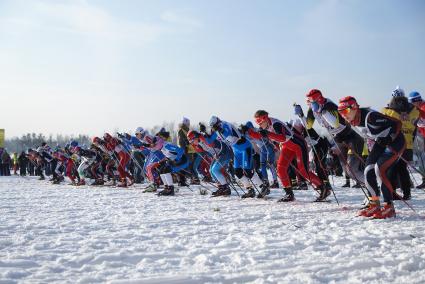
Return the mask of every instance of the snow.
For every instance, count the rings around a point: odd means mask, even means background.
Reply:
[[[152,193],[143,193],[139,185],[130,190],[102,187],[55,185],[29,177],[0,177],[0,283],[96,283],[100,282],[123,283],[243,283],[425,283],[425,226],[424,221],[425,191],[412,189],[413,200],[409,201],[418,213],[415,213],[400,201],[396,201],[397,218],[389,220],[371,220],[355,216],[363,200],[360,189],[346,189],[336,186],[335,191],[340,203],[312,203],[316,195],[312,190],[295,192],[297,201],[290,204],[277,203],[282,190],[273,190],[269,200],[242,200],[236,196],[212,198],[192,192],[182,187],[175,197],[159,197]],[[342,185],[343,179],[335,179],[336,185]]]

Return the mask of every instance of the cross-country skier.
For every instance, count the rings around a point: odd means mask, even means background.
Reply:
[[[401,128],[401,123],[400,121],[368,108],[360,108],[355,98],[348,96],[339,100],[338,111],[344,119],[354,127],[364,128],[366,131],[359,130],[360,133],[365,133],[365,138],[373,139],[375,142],[366,162],[364,173],[366,185],[370,198],[370,200],[367,208],[359,212],[360,216],[382,219],[391,217],[395,217],[395,209],[393,203],[393,188],[390,179],[392,173],[391,169],[405,150],[406,144]],[[381,187],[384,201],[384,205],[381,209],[380,202],[380,192],[377,180],[377,173],[382,182]]]
[[[217,116],[212,116],[210,119],[209,124],[213,131],[207,142],[217,139],[225,143],[232,148],[234,157],[233,161],[233,165],[236,177],[241,180],[242,183],[247,190],[246,194],[242,195],[242,198],[251,198],[255,197],[255,192],[254,187],[258,187],[265,188],[267,185],[263,183],[258,175],[253,168],[253,157],[254,151],[251,142],[243,135],[240,132],[237,128],[228,122],[220,120]]]

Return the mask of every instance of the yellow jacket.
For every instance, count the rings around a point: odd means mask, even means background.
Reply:
[[[397,119],[401,121],[402,123],[402,128],[401,130],[405,137],[406,143],[406,149],[413,149],[413,134],[416,128],[415,123],[416,121],[419,117],[419,112],[417,108],[412,108],[412,110],[408,113],[403,112],[401,114],[392,109],[385,107],[387,108],[383,108],[381,112],[386,115]]]

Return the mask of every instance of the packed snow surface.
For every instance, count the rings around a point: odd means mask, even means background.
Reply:
[[[361,189],[342,189],[343,179],[335,179],[335,192],[341,205],[332,198],[330,203],[312,203],[316,195],[313,190],[295,192],[297,201],[289,204],[275,202],[282,196],[281,190],[274,189],[268,200],[241,200],[234,191],[233,196],[212,198],[207,195],[199,195],[199,187],[183,188],[173,197],[159,197],[152,193],[143,193],[140,185],[127,189],[104,187],[57,185],[31,177],[0,177],[0,283],[92,283],[101,282],[124,283],[243,283],[425,283],[425,191],[412,189],[413,200],[409,201],[417,213],[408,208],[402,201],[396,201],[397,218],[387,220],[373,220],[355,216],[363,200]]]

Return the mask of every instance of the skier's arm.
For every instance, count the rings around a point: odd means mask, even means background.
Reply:
[[[307,112],[307,118],[305,124],[305,126],[307,130],[312,128],[315,121],[315,118],[313,112],[311,108],[309,108]]]

